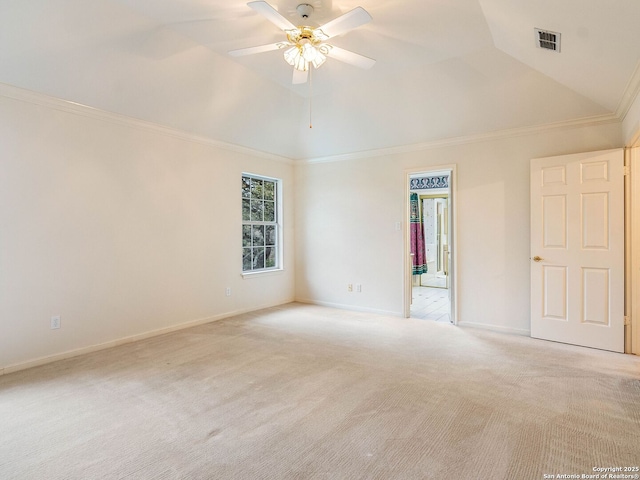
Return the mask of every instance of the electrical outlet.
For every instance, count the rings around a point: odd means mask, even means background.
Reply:
[[[231,296],[232,292],[230,287],[227,287],[225,291],[226,296]]]
[[[50,322],[50,328],[53,329],[59,329],[61,326],[61,319],[60,315],[55,315],[57,316],[52,316]]]
[[[352,284],[348,284],[347,286],[347,290],[350,292],[354,291],[353,290],[353,286]]]
[[[362,285],[360,284],[356,284],[356,292],[361,293],[362,291]]]

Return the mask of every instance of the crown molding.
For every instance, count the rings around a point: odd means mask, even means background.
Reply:
[[[616,116],[623,122],[631,107],[640,94],[640,61],[638,61],[635,69],[627,85],[616,110]]]
[[[612,113],[541,125],[511,129],[500,130],[479,134],[454,137],[426,142],[382,149],[363,151],[340,155],[319,157],[301,160],[297,160],[295,164],[309,164],[345,161],[382,156],[389,156],[445,147],[484,142],[499,139],[505,139],[538,134],[554,130],[578,128],[613,123],[618,123],[622,120],[616,115]]]
[[[213,139],[174,128],[85,105],[7,84],[0,83],[0,96],[73,114],[130,127],[216,148],[288,164],[309,164],[337,162],[384,156],[398,155],[432,149],[533,135],[555,130],[594,126],[623,121],[636,98],[640,95],[640,62],[638,62],[615,113],[587,117],[565,121],[512,129],[499,130],[485,133],[448,138],[413,144],[305,159],[293,159]]]
[[[28,103],[53,109],[67,113],[91,118],[115,124],[121,125],[175,138],[189,142],[201,144],[207,146],[288,164],[293,164],[293,160],[285,157],[209,138],[205,136],[193,134],[182,130],[108,111],[21,88],[8,84],[0,83],[0,96]]]
[[[415,144],[336,155],[297,160],[295,164],[307,164],[336,162],[383,156],[388,156],[439,148],[502,139],[539,134],[554,130],[594,126],[612,123],[621,123],[625,118],[636,98],[640,96],[640,61],[639,61],[625,89],[615,113],[592,116],[565,121],[519,128],[500,130],[479,134],[454,137]]]

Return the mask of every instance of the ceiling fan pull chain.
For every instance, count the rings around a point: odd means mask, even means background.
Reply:
[[[311,130],[312,126],[312,72],[313,68],[309,65],[309,127]]]

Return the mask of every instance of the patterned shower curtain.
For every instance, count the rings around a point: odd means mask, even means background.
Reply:
[[[427,266],[422,224],[422,219],[420,213],[419,196],[415,193],[410,193],[410,237],[413,269],[412,270],[412,275],[420,275],[427,272]]]

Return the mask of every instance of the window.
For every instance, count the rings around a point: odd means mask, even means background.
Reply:
[[[243,272],[251,272],[280,268],[279,253],[280,246],[279,237],[279,180],[243,174],[242,179],[242,220]]]

